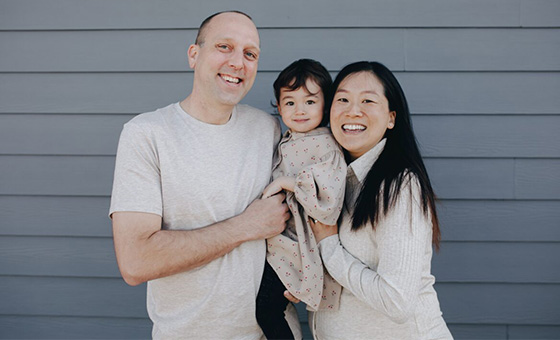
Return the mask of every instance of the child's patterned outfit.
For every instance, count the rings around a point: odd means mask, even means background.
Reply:
[[[273,179],[283,176],[296,177],[295,193],[288,192],[286,200],[293,217],[288,221],[286,230],[282,234],[267,240],[267,260],[276,272],[286,288],[296,297],[307,304],[308,310],[329,309],[337,309],[341,287],[324,270],[315,238],[309,224],[309,218],[315,219],[327,225],[337,224],[344,200],[346,169],[343,153],[328,128],[322,127],[306,133],[286,132],[278,147],[279,156],[273,172]]]

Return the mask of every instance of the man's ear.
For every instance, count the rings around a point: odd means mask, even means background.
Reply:
[[[190,68],[193,69],[194,69],[198,55],[199,51],[199,46],[195,44],[191,44],[193,45],[190,45],[187,51],[187,55]]]

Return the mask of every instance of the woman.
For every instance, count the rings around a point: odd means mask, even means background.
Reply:
[[[440,235],[433,191],[413,134],[408,106],[403,91],[393,74],[384,66],[375,62],[357,62],[344,67],[335,79],[330,110],[332,134],[343,148],[349,165],[344,210],[338,226],[326,226],[319,222],[311,223],[326,270],[343,286],[339,310],[315,312],[310,318],[316,339],[453,339],[442,317],[436,293],[433,287],[435,279],[430,273],[432,243],[438,249]]]

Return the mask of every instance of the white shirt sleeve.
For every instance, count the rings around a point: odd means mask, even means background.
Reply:
[[[371,247],[376,246],[379,259],[377,268],[370,268],[347,251],[341,243],[337,234],[320,241],[319,247],[324,263],[331,276],[360,300],[366,303],[374,309],[385,314],[395,322],[400,323],[406,322],[414,312],[416,306],[421,283],[421,275],[426,246],[426,242],[431,242],[432,229],[430,220],[423,214],[420,203],[420,192],[417,180],[413,179],[410,184],[406,179],[401,189],[399,197],[394,207],[390,209],[387,215],[381,218],[372,234],[372,242],[367,245]],[[370,223],[362,228],[372,228]]]

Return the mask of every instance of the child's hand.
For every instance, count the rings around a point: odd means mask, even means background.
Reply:
[[[278,193],[283,190],[287,190],[293,192],[295,185],[295,178],[284,176],[276,179],[265,188],[263,192],[262,199],[268,198]]]

